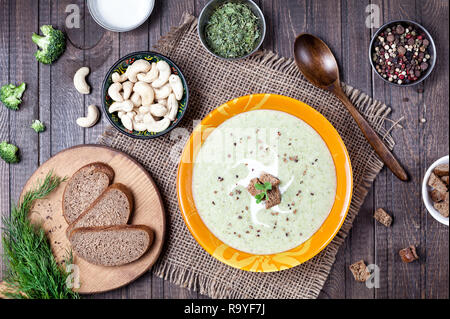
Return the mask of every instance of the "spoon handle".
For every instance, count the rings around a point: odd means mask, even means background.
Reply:
[[[354,106],[347,96],[343,91],[339,83],[337,83],[334,87],[332,91],[341,101],[348,110],[352,116],[363,133],[367,140],[384,163],[400,180],[404,181],[408,181],[409,179],[408,175],[404,169],[371,126],[359,112]]]

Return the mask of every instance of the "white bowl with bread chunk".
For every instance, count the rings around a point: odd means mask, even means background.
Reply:
[[[422,185],[422,197],[425,205],[429,213],[439,222],[445,225],[449,226],[449,156],[447,155],[439,159],[432,164],[425,173]]]

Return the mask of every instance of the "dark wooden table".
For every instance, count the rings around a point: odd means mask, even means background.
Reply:
[[[428,214],[421,200],[421,180],[426,169],[434,160],[449,153],[449,106],[448,97],[449,75],[449,55],[448,0],[341,0],[291,0],[257,0],[265,15],[268,25],[264,48],[278,52],[281,56],[292,57],[292,46],[295,36],[301,32],[310,32],[322,37],[331,47],[339,61],[343,80],[392,107],[393,120],[402,118],[402,129],[395,129],[392,133],[397,143],[395,153],[412,175],[412,182],[402,183],[385,169],[378,176],[354,224],[352,231],[341,249],[320,298],[449,298],[449,228],[440,224]],[[0,140],[8,140],[19,146],[22,160],[20,164],[9,165],[0,160],[0,208],[3,215],[8,215],[11,201],[16,201],[25,182],[37,167],[57,152],[74,145],[86,143],[95,143],[107,124],[105,117],[94,128],[82,129],[76,125],[75,119],[85,113],[88,104],[100,104],[100,85],[107,70],[120,57],[133,51],[150,49],[172,26],[178,25],[184,11],[198,15],[207,0],[158,0],[149,20],[137,30],[122,34],[107,32],[96,24],[90,16],[83,0],[60,1],[0,0],[0,84],[26,82],[28,86],[20,111],[13,112],[0,105]],[[402,18],[414,20],[424,25],[432,33],[437,45],[438,61],[432,76],[423,83],[413,88],[400,88],[386,85],[371,71],[367,55],[370,38],[375,29],[366,28],[366,7],[370,4],[379,5],[382,22]],[[127,287],[95,296],[102,298],[206,298],[197,293],[173,285],[148,273]],[[52,24],[66,31],[71,43],[58,62],[50,66],[38,64],[33,57],[36,47],[31,41],[31,35],[41,24]],[[380,266],[380,289],[371,289],[354,281],[347,266],[360,259]],[[75,70],[84,65],[90,66],[92,72],[88,79],[93,86],[93,94],[86,96],[79,95],[72,86],[72,78]],[[66,6],[71,3],[78,4],[82,16],[79,30],[65,28]],[[410,244],[417,244],[420,261],[409,264],[400,263],[398,250]],[[374,221],[372,214],[377,207],[383,207],[393,215],[395,220],[392,228],[387,229]],[[38,135],[29,128],[31,121],[40,118],[47,126],[47,132]],[[2,262],[0,279],[6,268]]]

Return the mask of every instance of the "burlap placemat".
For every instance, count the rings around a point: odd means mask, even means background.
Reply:
[[[185,14],[182,24],[160,40],[155,49],[173,60],[183,71],[189,85],[190,97],[188,109],[178,129],[169,134],[153,140],[143,141],[129,138],[109,127],[100,139],[101,143],[126,152],[143,164],[153,177],[163,197],[168,221],[168,233],[165,248],[159,260],[152,269],[153,273],[176,284],[216,298],[316,298],[324,284],[334,261],[338,249],[346,236],[371,184],[383,166],[344,107],[334,96],[313,86],[302,77],[291,59],[281,58],[271,52],[261,52],[247,59],[231,62],[219,60],[205,51],[198,39],[196,28],[198,23],[192,15]],[[236,97],[254,93],[273,93],[285,95],[305,102],[323,114],[340,133],[350,154],[354,177],[354,195],[347,218],[337,236],[321,253],[311,260],[292,269],[271,273],[254,273],[237,270],[214,259],[199,246],[187,229],[178,208],[176,189],[177,159],[193,127],[193,121],[199,120],[216,107]],[[357,107],[391,148],[394,144],[392,137],[382,128],[390,109],[385,105],[348,86],[346,92]]]

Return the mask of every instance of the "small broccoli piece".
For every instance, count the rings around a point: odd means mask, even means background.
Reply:
[[[5,162],[10,163],[17,163],[19,162],[18,149],[15,145],[7,143],[8,142],[4,141],[0,143],[0,156]]]
[[[38,133],[45,131],[46,128],[44,124],[39,120],[34,120],[31,125],[31,129],[32,128]]]
[[[14,110],[18,110],[20,105],[22,101],[21,98],[26,88],[26,84],[22,83],[17,87],[12,84],[8,84],[1,87],[0,92],[0,99],[3,104],[10,109]]]
[[[43,25],[40,29],[44,36],[41,36],[33,32],[32,41],[42,50],[38,50],[35,54],[36,59],[40,62],[46,64],[50,64],[59,58],[61,54],[65,51],[66,46],[64,34],[59,30],[54,29],[51,25]]]

